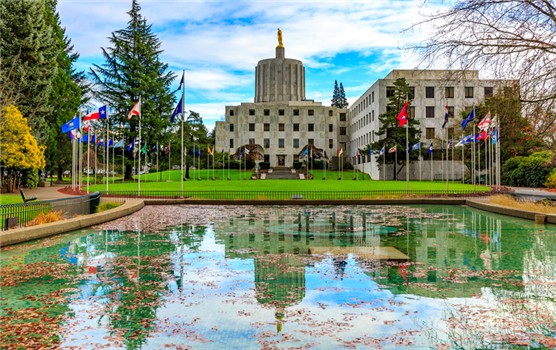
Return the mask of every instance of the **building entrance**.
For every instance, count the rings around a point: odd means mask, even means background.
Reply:
[[[284,167],[285,165],[285,157],[287,156],[283,155],[277,155],[277,166],[280,167]]]

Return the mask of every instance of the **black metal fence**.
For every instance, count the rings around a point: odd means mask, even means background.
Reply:
[[[0,231],[5,230],[12,226],[19,227],[25,226],[25,224],[37,217],[40,213],[46,213],[52,211],[62,211],[65,217],[70,217],[74,215],[82,215],[94,213],[100,201],[100,193],[96,192],[87,195],[51,200],[24,203],[18,204],[0,205]]]
[[[136,191],[101,191],[102,196],[116,198],[171,199],[197,199],[220,200],[349,200],[411,198],[473,198],[486,196],[496,193],[491,191],[477,192],[462,191],[452,190],[448,191],[434,190],[417,190],[407,191],[403,190],[391,191],[393,190],[383,191],[378,190],[370,191],[213,191],[209,190],[201,191],[142,191],[139,193]]]

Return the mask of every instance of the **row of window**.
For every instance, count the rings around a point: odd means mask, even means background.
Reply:
[[[455,98],[455,87],[444,87],[444,98]],[[436,98],[435,93],[435,86],[429,86],[425,88],[425,98]],[[474,98],[474,87],[464,87],[464,94],[465,98]],[[493,97],[493,87],[484,87],[484,98]],[[394,96],[395,87],[389,85],[386,89],[386,98]],[[410,86],[410,99],[414,98],[415,94],[415,88]]]
[[[300,139],[294,137],[292,145],[293,148],[300,148],[306,146],[300,144]],[[262,145],[265,149],[269,149],[271,146],[271,139],[265,138]],[[278,148],[285,148],[285,138],[278,138]],[[334,148],[334,139],[328,139],[328,148]],[[229,145],[230,149],[234,149],[234,139],[229,139]],[[307,140],[307,144],[314,145],[314,139],[311,138]],[[249,138],[249,144],[256,144],[256,140],[253,138]]]
[[[307,126],[307,132],[315,132],[315,127],[314,123],[308,123]],[[252,132],[256,131],[256,123],[248,123],[248,131]],[[300,125],[301,124],[297,123],[292,124],[294,132],[300,132]],[[266,133],[270,131],[270,123],[263,123],[263,129]],[[347,127],[340,127],[339,129],[340,135],[347,135]],[[278,123],[278,131],[285,131],[285,123]],[[334,124],[329,124],[328,132],[334,132]],[[234,133],[234,124],[230,122],[229,127],[229,131]]]
[[[340,113],[339,116],[340,121],[346,121],[347,116],[346,113]],[[312,109],[308,109],[307,111],[307,115],[310,116],[314,116],[316,112]],[[270,109],[264,109],[263,111],[263,115],[266,116],[270,116]],[[256,113],[255,109],[249,109],[249,116],[253,116],[257,115],[254,113]],[[278,115],[280,116],[284,116],[285,114],[285,110],[283,109],[279,109],[278,111]],[[293,115],[295,116],[299,116],[300,114],[300,110],[298,109],[294,109],[293,111]],[[230,108],[229,112],[229,116],[234,116],[234,110]],[[333,115],[333,110],[329,110],[328,112],[328,116],[332,117]]]
[[[371,133],[369,133],[361,136],[353,140],[353,141],[357,147],[361,147],[367,145],[372,142],[375,142],[375,135],[373,130],[371,135]],[[436,137],[436,128],[425,128],[425,138],[431,140],[435,139]],[[449,127],[448,129],[447,127],[447,135],[448,139],[452,139],[454,136],[454,129],[453,127]]]

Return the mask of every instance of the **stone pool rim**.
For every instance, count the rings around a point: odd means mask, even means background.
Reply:
[[[463,205],[493,213],[535,221],[538,224],[556,224],[556,214],[541,213],[511,208],[469,199],[415,198],[398,199],[339,200],[303,200],[299,199],[291,200],[204,200],[178,199],[143,199],[125,200],[123,205],[100,213],[85,215],[57,222],[5,231],[0,232],[0,247],[17,244],[77,230],[100,224],[133,214],[141,209],[146,205],[255,205],[298,206],[347,205],[412,205],[416,204],[427,205]]]

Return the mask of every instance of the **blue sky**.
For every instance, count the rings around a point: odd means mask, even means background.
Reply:
[[[351,1],[196,1],[174,0],[140,0],[141,12],[161,41],[164,52],[161,58],[180,77],[182,69],[186,71],[186,109],[199,112],[210,130],[216,121],[223,120],[225,106],[254,101],[254,70],[258,60],[274,57],[277,43],[276,34],[277,28],[282,28],[286,57],[302,60],[306,69],[306,97],[329,106],[335,80],[343,83],[349,103],[353,102],[378,79],[382,78],[392,69],[410,69],[423,66],[415,54],[404,48],[409,44],[425,40],[429,29],[422,27],[402,32],[414,23],[448,5],[447,1],[435,2],[420,0],[389,1],[385,0]],[[124,28],[129,20],[127,13],[131,7],[131,0],[59,0],[58,7],[62,23],[80,56],[76,69],[88,71],[92,63],[102,63],[101,47],[111,47],[108,38],[112,32]],[[177,89],[179,77],[175,83]]]

